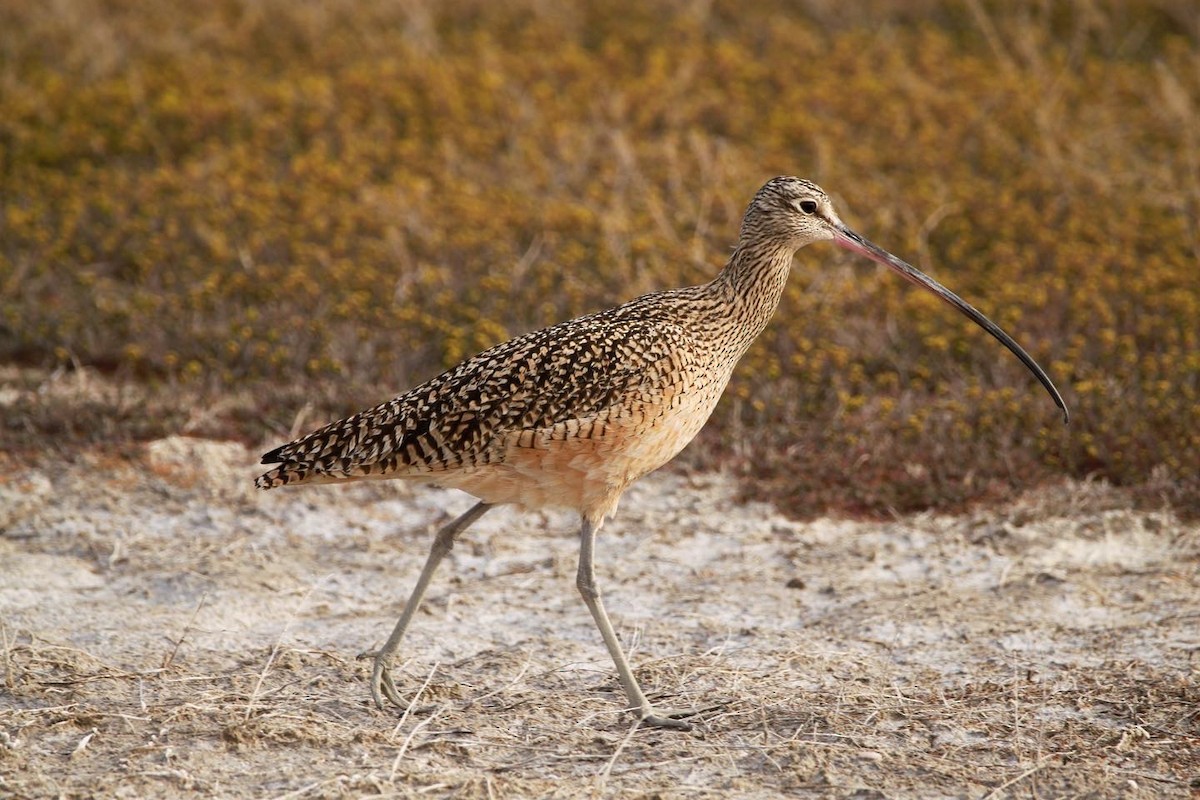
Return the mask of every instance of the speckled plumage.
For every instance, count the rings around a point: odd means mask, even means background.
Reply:
[[[494,505],[563,506],[579,511],[582,520],[577,585],[614,662],[629,704],[645,725],[688,727],[677,718],[694,712],[659,711],[646,699],[625,657],[595,584],[593,555],[596,533],[631,482],[671,460],[696,434],[709,417],[741,356],[769,321],[782,295],[795,250],[825,239],[872,258],[941,297],[991,333],[1031,369],[1066,414],[1061,396],[1032,358],[990,321],[943,286],[844,227],[824,192],[807,181],[782,176],[763,185],[746,210],[737,247],[719,275],[703,285],[648,294],[611,309],[538,330],[499,344],[392,400],[318,430],[263,455],[263,463],[279,464],[255,481],[263,490],[290,484],[374,478],[405,478],[463,489],[481,502],[439,531],[405,609],[384,646],[372,655],[371,694],[380,709],[383,696],[400,707],[405,705],[394,684],[388,667],[437,567],[459,534]]]
[[[325,427],[264,455],[263,462],[281,464],[255,482],[264,489],[295,483],[371,478],[411,478],[462,489],[490,504],[513,503],[528,507],[569,506],[598,521],[613,511],[622,491],[633,481],[667,462],[693,438],[712,412],[738,360],[777,307],[793,250],[744,239],[743,244],[716,280],[703,285],[648,294],[614,308],[522,335],[493,347],[390,401]],[[767,184],[756,201],[770,195]]]

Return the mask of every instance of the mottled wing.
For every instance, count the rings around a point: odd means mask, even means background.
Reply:
[[[263,455],[263,463],[281,464],[255,481],[260,488],[271,488],[291,483],[388,475],[414,475],[481,466],[503,460],[506,449],[500,444],[515,432],[544,430],[574,420],[585,420],[636,398],[650,396],[669,370],[677,370],[687,332],[659,318],[644,318],[621,307],[523,335],[491,348],[398,397],[321,429]]]

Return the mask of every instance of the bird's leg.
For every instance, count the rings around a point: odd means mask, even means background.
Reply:
[[[577,577],[577,586],[600,631],[606,646],[614,662],[631,709],[637,713],[642,723],[646,725],[690,730],[691,725],[677,718],[696,714],[697,710],[669,711],[659,711],[647,700],[638,683],[622,650],[602,602],[600,593],[595,583],[593,556],[595,536],[601,523],[593,522],[585,517],[582,522],[580,556]]]
[[[429,583],[441,560],[450,551],[457,536],[490,509],[491,505],[480,502],[438,531],[422,571],[401,616],[385,644],[377,651],[363,653],[358,658],[374,658],[370,688],[376,708],[383,709],[381,691],[396,706],[401,707],[405,705],[396,690],[390,671],[390,663],[409,624],[419,607]]]

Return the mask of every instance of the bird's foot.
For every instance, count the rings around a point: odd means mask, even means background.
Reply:
[[[370,690],[376,709],[384,710],[383,696],[397,707],[404,708],[407,704],[401,699],[391,676],[389,663],[390,654],[385,654],[379,651],[369,651],[361,653],[357,656],[358,660],[373,659],[373,666],[370,684]]]
[[[645,726],[668,728],[687,731],[692,729],[692,724],[685,719],[723,708],[725,704],[715,703],[691,708],[675,709],[659,709],[648,703],[640,710],[640,723]]]

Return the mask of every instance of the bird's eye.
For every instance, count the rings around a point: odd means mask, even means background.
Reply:
[[[812,200],[802,200],[799,204],[799,209],[805,214],[812,214],[816,212],[818,205],[816,201]]]

